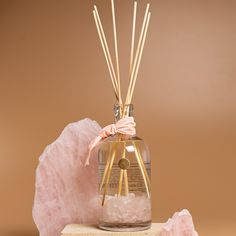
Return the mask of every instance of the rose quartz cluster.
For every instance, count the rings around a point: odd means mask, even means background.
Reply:
[[[161,232],[159,235],[160,236],[198,236],[198,233],[195,231],[194,226],[192,219],[192,217],[188,210],[184,209],[183,211],[177,212],[165,223]]]
[[[141,196],[137,196],[133,193],[130,193],[126,196],[106,196],[105,202],[103,207],[101,211],[102,216],[102,220],[105,222],[114,223],[133,223],[140,222],[151,221],[151,203],[149,198],[145,195]]]
[[[101,128],[96,122],[89,119],[86,119],[70,124],[65,128],[57,140],[47,146],[40,158],[36,173],[35,195],[33,209],[33,217],[41,236],[59,236],[61,231],[67,223],[93,223],[97,222],[98,212],[97,192],[98,186],[97,173],[98,167],[97,158],[91,157],[90,165],[85,167],[84,164],[88,151],[88,145],[97,135]],[[91,154],[96,156],[96,153]]]

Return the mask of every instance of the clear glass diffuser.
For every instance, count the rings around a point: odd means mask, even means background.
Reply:
[[[143,140],[136,136],[129,136],[120,134],[116,134],[105,139],[101,144],[98,151],[99,165],[99,196],[101,207],[99,218],[99,228],[112,231],[137,231],[150,228],[151,224],[151,206],[150,171],[150,158],[149,151]],[[126,105],[123,107],[116,105],[114,109],[116,121],[125,116],[133,116],[133,105]]]

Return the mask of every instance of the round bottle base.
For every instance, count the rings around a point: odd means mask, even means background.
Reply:
[[[98,226],[100,229],[108,231],[123,232],[131,232],[147,230],[147,229],[151,228],[151,221],[146,221],[148,222],[132,223],[112,223],[100,222]]]

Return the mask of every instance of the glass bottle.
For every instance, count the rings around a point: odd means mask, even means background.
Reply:
[[[99,170],[99,202],[101,205],[99,217],[99,228],[112,231],[136,231],[148,229],[151,225],[151,206],[150,171],[150,157],[148,148],[142,139],[136,136],[129,136],[121,134],[116,134],[107,138],[100,144],[98,152]],[[132,104],[123,106],[114,105],[115,120],[116,122],[124,116],[133,116],[133,106]]]

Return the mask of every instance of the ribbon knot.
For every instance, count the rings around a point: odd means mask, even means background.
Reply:
[[[111,124],[107,126],[104,127],[99,133],[97,137],[90,142],[89,147],[89,152],[86,160],[85,165],[89,165],[89,162],[91,154],[92,149],[95,148],[95,147],[101,140],[106,138],[117,133],[128,135],[132,136],[136,134],[136,132],[135,128],[136,124],[133,117],[126,117],[121,119],[115,124]]]

